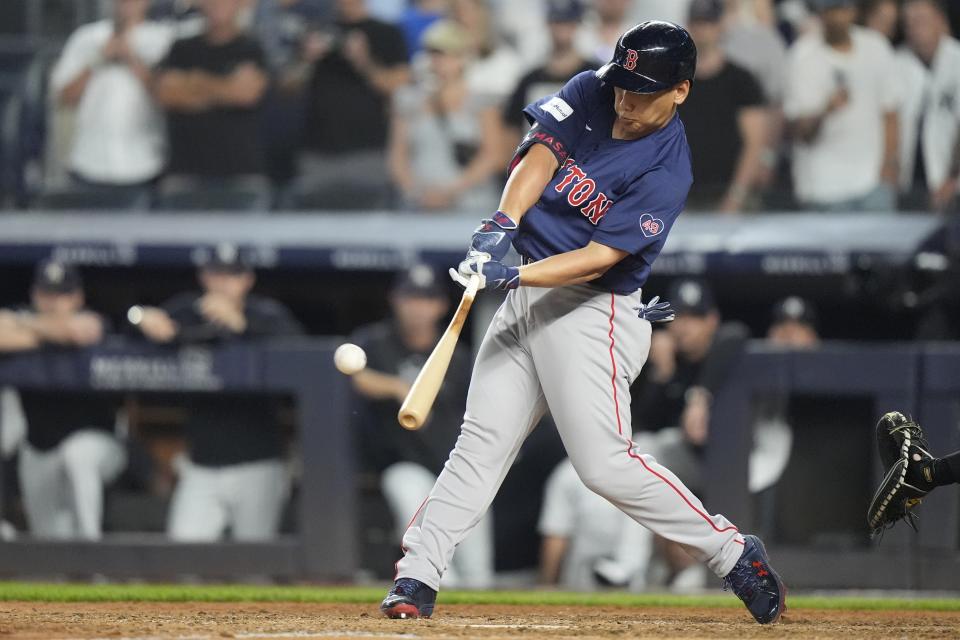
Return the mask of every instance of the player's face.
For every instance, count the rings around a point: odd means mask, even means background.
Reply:
[[[214,26],[236,24],[242,7],[242,0],[201,0],[200,7],[206,18],[209,26]]]
[[[114,16],[118,24],[125,25],[135,24],[143,21],[147,13],[149,6],[149,0],[115,0]]]
[[[565,51],[571,49],[579,26],[577,22],[555,22],[549,24],[549,30],[554,50]]]
[[[620,88],[615,88],[615,109],[618,119],[618,125],[628,138],[639,138],[659,129],[666,125],[674,115],[676,107],[685,101],[690,89],[690,84],[687,80],[671,89],[652,94],[639,94],[627,91]]]
[[[932,60],[941,39],[947,32],[947,26],[942,15],[929,2],[911,2],[904,8],[904,24],[906,37],[909,45],[921,58],[928,61]]]
[[[816,347],[819,341],[818,333],[808,324],[796,321],[788,320],[776,324],[770,327],[768,334],[768,339],[773,343],[777,345],[798,349],[807,349]]]
[[[715,313],[700,315],[684,313],[678,315],[668,326],[668,330],[675,340],[678,351],[689,358],[698,359],[705,356],[712,342],[719,323],[719,316]]]
[[[432,296],[410,295],[393,295],[392,302],[394,317],[403,331],[418,331],[426,329],[432,330],[436,328],[439,322],[447,312],[449,305],[447,299]]]
[[[857,11],[855,7],[839,7],[829,9],[821,13],[820,17],[828,40],[832,41],[838,39],[847,37],[851,28],[857,17]]]
[[[720,21],[714,22],[700,20],[691,23],[688,28],[690,33],[698,48],[701,52],[716,49],[720,44],[723,33],[723,29]]]
[[[429,50],[429,58],[430,68],[435,77],[441,81],[452,81],[460,78],[463,74],[465,66],[464,57],[459,54],[437,50]],[[442,87],[443,82],[439,83]]]
[[[79,291],[68,293],[61,293],[45,291],[38,289],[34,289],[31,296],[33,306],[35,311],[41,314],[54,315],[67,315],[81,311],[84,305],[84,298],[83,293]]]
[[[252,272],[244,272],[238,273],[209,269],[205,269],[200,272],[200,282],[205,292],[220,295],[237,302],[243,301],[253,286],[256,278]]]

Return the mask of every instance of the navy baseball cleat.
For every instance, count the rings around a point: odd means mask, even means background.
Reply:
[[[394,586],[388,593],[380,605],[381,612],[389,618],[397,619],[418,618],[430,618],[434,608],[437,592],[418,580],[410,578],[401,578],[396,581]]]
[[[730,573],[724,577],[724,589],[730,588],[741,600],[759,624],[769,624],[778,621],[785,609],[786,586],[770,565],[768,556],[760,539],[752,535],[744,535],[745,544],[743,553]]]

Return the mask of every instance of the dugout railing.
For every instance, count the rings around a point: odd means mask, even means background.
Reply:
[[[356,523],[352,438],[347,425],[348,399],[346,378],[334,370],[332,354],[337,344],[333,339],[300,339],[210,348],[196,347],[173,349],[121,341],[82,351],[53,350],[0,358],[0,384],[24,388],[106,391],[215,393],[219,391],[284,394],[294,399],[302,464],[299,475],[297,534],[262,543],[183,544],[148,535],[113,535],[100,542],[57,542],[26,538],[0,543],[0,576],[104,576],[172,579],[181,576],[224,578],[263,576],[291,579],[345,580],[353,577],[357,561]]]

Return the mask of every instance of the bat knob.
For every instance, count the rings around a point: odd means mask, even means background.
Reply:
[[[406,411],[401,411],[398,416],[398,421],[403,428],[409,430],[417,430],[422,426],[423,422],[414,412]]]

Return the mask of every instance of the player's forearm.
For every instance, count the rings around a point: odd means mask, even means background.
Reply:
[[[409,386],[406,382],[397,376],[383,373],[367,368],[356,374],[352,378],[354,389],[365,397],[373,400],[396,399],[406,394]]]
[[[92,75],[92,68],[88,67],[82,71],[71,81],[64,86],[57,94],[60,103],[66,106],[75,107],[81,99],[86,89],[88,83]]]
[[[23,351],[37,348],[41,345],[41,341],[35,332],[31,331],[20,322],[15,312],[0,312],[0,352],[12,352]]]
[[[505,213],[518,224],[522,217],[540,198],[544,190],[551,181],[559,166],[558,162],[549,149],[542,145],[536,143],[526,154],[512,172],[504,188],[500,203],[499,210]]]
[[[534,263],[520,267],[520,282],[521,286],[550,288],[580,284],[592,281],[602,276],[615,264],[627,256],[625,252],[592,242],[588,245],[580,249],[552,256]]]
[[[155,81],[153,85],[153,93],[155,98],[160,105],[168,109],[182,111],[200,111],[210,106],[210,101],[206,92],[199,90],[197,79],[190,73],[182,71],[165,71]]]
[[[884,115],[884,150],[883,177],[888,181],[896,183],[898,178],[899,154],[898,156],[899,142],[899,124],[898,117],[896,112],[889,112]]]

